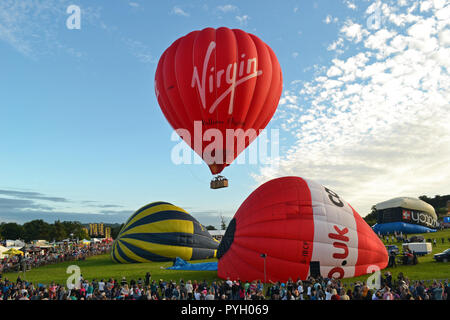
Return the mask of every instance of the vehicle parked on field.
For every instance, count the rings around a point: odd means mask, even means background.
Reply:
[[[434,255],[434,257],[433,257],[436,261],[437,262],[449,262],[450,260],[450,249],[446,249],[446,250],[440,253]]]
[[[392,253],[390,252],[394,252],[395,254],[399,254],[400,250],[399,249],[396,245],[387,245],[385,246],[389,255]]]
[[[418,256],[429,254],[432,252],[432,244],[428,242],[417,242],[413,243],[404,243],[402,244],[403,250],[408,249],[412,252],[413,252]]]

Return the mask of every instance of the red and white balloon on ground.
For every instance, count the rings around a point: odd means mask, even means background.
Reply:
[[[296,177],[284,177],[269,181],[258,188],[243,202],[230,223],[218,249],[218,276],[225,279],[258,280],[286,281],[290,278],[295,279],[307,279],[311,272],[309,262],[316,261],[320,262],[320,272],[323,277],[334,278],[345,278],[363,275],[385,268],[388,262],[387,252],[383,244],[370,227],[351,206],[333,191],[313,181]],[[265,267],[262,254],[266,255]]]

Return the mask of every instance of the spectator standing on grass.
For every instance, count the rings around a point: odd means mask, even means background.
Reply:
[[[307,296],[310,300],[312,296],[312,294],[313,286],[311,282],[307,287]]]
[[[331,296],[330,300],[339,300],[341,299],[340,295],[337,294],[337,291],[334,287],[331,291]]]
[[[187,299],[189,300],[193,300],[194,296],[193,295],[193,286],[191,280],[188,280],[186,284]]]
[[[207,295],[206,294],[205,300],[214,300],[215,298],[215,296],[212,289],[210,290],[209,291]]]
[[[394,297],[389,287],[387,285],[385,288],[385,291],[383,295],[383,300],[394,300]]]
[[[325,300],[331,300],[332,295],[330,286],[327,286],[326,290],[325,291]]]
[[[92,297],[94,291],[94,287],[93,283],[89,283],[86,290],[86,298],[88,298]]]
[[[84,298],[86,295],[86,290],[84,286],[82,285],[79,290],[80,296]]]
[[[446,300],[450,300],[450,287],[447,280],[444,283],[444,297]]]
[[[439,283],[438,285],[437,281],[434,281],[431,291],[432,293],[432,299],[435,300],[442,300],[442,297],[444,290],[442,283]]]
[[[286,288],[285,283],[281,283],[280,292],[280,299],[283,300],[284,300],[284,299],[286,296],[287,292]]]
[[[145,286],[149,286],[151,278],[151,276],[150,272],[147,272],[145,276]]]
[[[392,275],[388,270],[385,274],[385,279],[386,285],[390,288],[392,288]]]
[[[391,250],[389,254],[389,260],[388,265],[391,267],[397,267],[396,260],[396,252],[395,254],[394,250]]]
[[[180,286],[179,285],[175,286],[175,287],[172,292],[172,297],[176,299],[174,300],[180,300],[181,293],[180,290]]]
[[[105,284],[104,279],[101,279],[98,283],[98,289],[100,293],[103,293],[105,290]]]
[[[201,296],[201,294],[198,290],[198,287],[194,289],[194,299],[196,300],[200,300]]]
[[[298,280],[297,285],[297,289],[299,293],[300,300],[304,300],[304,296],[303,283],[301,280]]]

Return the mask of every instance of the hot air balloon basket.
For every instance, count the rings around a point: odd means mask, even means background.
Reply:
[[[224,178],[226,177],[218,176],[211,181],[210,186],[211,189],[217,189],[224,188],[228,187],[229,183],[228,184],[228,179]]]

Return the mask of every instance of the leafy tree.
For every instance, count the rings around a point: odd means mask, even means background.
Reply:
[[[371,208],[371,212],[363,218],[365,221],[369,226],[373,226],[377,221],[377,213],[375,205],[374,204]]]
[[[83,225],[80,222],[76,221],[64,221],[60,223],[64,229],[67,236],[68,238],[72,234],[74,239],[80,239],[78,240],[85,239],[90,239],[90,238],[83,229]]]
[[[221,230],[226,230],[227,226],[226,221],[222,214],[220,215],[221,223]]]
[[[440,196],[441,195],[436,195],[432,198],[430,198],[424,195],[423,195],[418,198],[424,201],[433,206],[438,216],[445,215],[447,212],[447,202],[450,201],[450,195]]]
[[[64,225],[58,220],[59,221],[55,221],[53,225],[51,225],[50,237],[51,239],[56,241],[60,241],[68,237],[68,235],[65,228],[64,229]]]
[[[121,229],[122,229],[124,225],[122,222],[122,224],[117,226],[111,227],[111,237],[114,239],[116,239]]]
[[[47,223],[41,219],[39,220],[35,220],[28,222],[23,225],[24,233],[24,239],[27,243],[33,240],[50,240],[51,234],[51,226]]]
[[[2,236],[2,238],[6,240],[9,239],[14,240],[19,239],[23,239],[24,234],[24,230],[22,226],[16,223],[2,223],[0,226],[0,232]]]
[[[210,225],[209,225],[205,227],[207,230],[217,230],[214,226]]]

